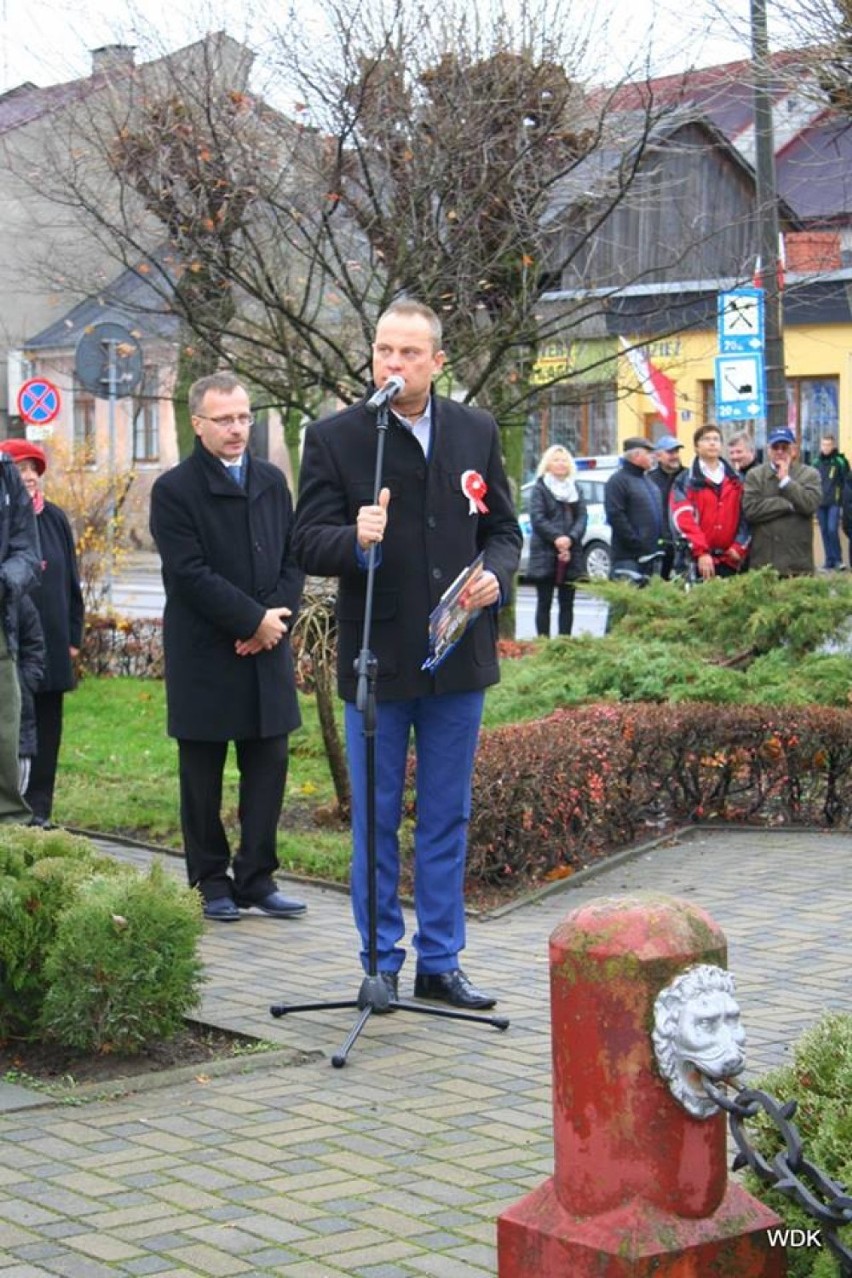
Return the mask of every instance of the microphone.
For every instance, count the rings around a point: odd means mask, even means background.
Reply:
[[[389,377],[383,387],[375,391],[367,401],[366,408],[369,413],[376,414],[383,407],[388,404],[400,393],[405,390],[405,381],[402,376],[397,374]]]

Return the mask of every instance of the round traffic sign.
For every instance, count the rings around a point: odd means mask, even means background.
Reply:
[[[43,378],[31,378],[20,387],[17,398],[18,412],[25,422],[34,425],[45,425],[54,420],[60,411],[61,402],[58,388],[51,382]]]
[[[113,398],[120,399],[132,395],[141,382],[143,374],[143,356],[140,342],[130,330],[116,323],[104,322],[86,329],[76,345],[76,376],[83,386],[97,397],[105,399]]]

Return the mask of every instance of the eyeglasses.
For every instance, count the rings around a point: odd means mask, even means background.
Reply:
[[[225,429],[229,428],[236,424],[245,427],[251,427],[255,420],[253,414],[226,415],[217,417],[212,417],[198,413],[195,416],[211,422],[215,425]]]

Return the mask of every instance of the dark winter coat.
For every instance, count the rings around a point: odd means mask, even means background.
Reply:
[[[842,492],[842,524],[844,532],[849,536],[852,535],[852,472],[846,476]]]
[[[613,565],[623,562],[633,561],[659,550],[667,531],[660,490],[651,480],[647,471],[623,458],[620,467],[606,482],[604,500],[606,518],[612,530],[611,552]]]
[[[37,584],[40,574],[40,558],[33,502],[22,481],[16,465],[7,455],[0,451],[0,620],[10,653],[16,653],[19,622],[18,617],[19,599]]]
[[[163,629],[169,734],[176,738],[209,741],[254,739],[287,734],[300,724],[291,650],[288,641],[252,656],[237,656],[234,642],[252,637],[269,607],[289,606],[295,619],[304,580],[291,555],[292,503],[284,475],[274,466],[254,458],[248,459],[246,488],[241,488],[228,474],[222,464],[197,441],[192,455],[156,480],[151,497],[151,531],[161,557],[166,598]]]
[[[75,687],[75,677],[69,649],[82,647],[84,611],[74,540],[69,522],[64,512],[52,502],[46,501],[36,520],[42,559],[42,578],[32,595],[41,619],[46,651],[46,669],[39,691],[64,692]]]
[[[771,565],[782,575],[790,576],[814,573],[813,544],[814,515],[821,502],[821,486],[819,476],[813,467],[794,461],[790,468],[790,481],[782,488],[770,461],[763,463],[749,472],[746,478],[743,501],[743,511],[752,532],[750,566],[755,569]]]
[[[485,567],[498,577],[502,601],[509,599],[523,541],[501,459],[498,427],[489,413],[433,395],[429,460],[415,437],[391,414],[385,440],[383,483],[391,492],[386,533],[378,550],[370,646],[378,662],[377,699],[394,700],[484,688],[499,680],[496,609],[485,609],[433,674],[420,670],[428,651],[428,615],[460,572],[483,550]],[[376,422],[361,402],[307,428],[293,546],[301,566],[310,574],[338,578],[338,684],[341,696],[353,701],[357,689],[352,665],[361,647],[367,574],[356,551],[356,516],[360,506],[373,504],[377,438]],[[477,471],[488,486],[483,500],[489,513],[471,513],[462,488],[462,473]]]
[[[681,478],[687,468],[681,465],[677,471],[671,472],[665,470],[657,464],[653,469],[648,472],[648,478],[660,491],[662,498],[664,511],[668,509],[670,496],[673,485]]]
[[[821,508],[828,508],[842,505],[844,484],[849,472],[849,464],[845,456],[835,449],[828,456],[820,453],[812,463],[820,477],[822,492]]]
[[[564,581],[575,581],[585,575],[585,559],[582,543],[587,525],[587,509],[585,501],[579,494],[575,502],[568,503],[557,499],[541,475],[533,486],[530,496],[529,510],[532,533],[531,537],[528,575],[531,580],[553,581],[555,577],[557,558],[554,542],[558,537],[566,535],[571,539],[571,556],[566,566]]]
[[[37,753],[37,737],[35,703],[35,693],[40,690],[45,668],[45,646],[41,623],[35,604],[30,596],[24,596],[20,599],[18,618],[18,650],[17,671],[21,694],[21,717],[18,756],[34,758]]]

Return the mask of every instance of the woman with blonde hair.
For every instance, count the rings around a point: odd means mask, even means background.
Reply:
[[[570,635],[573,622],[575,582],[585,574],[585,560],[582,545],[587,523],[587,508],[574,480],[575,468],[574,460],[568,449],[560,445],[553,445],[544,452],[538,466],[530,500],[531,543],[528,575],[535,585],[537,593],[536,635],[549,637],[551,609],[554,591],[558,593],[558,634]]]

